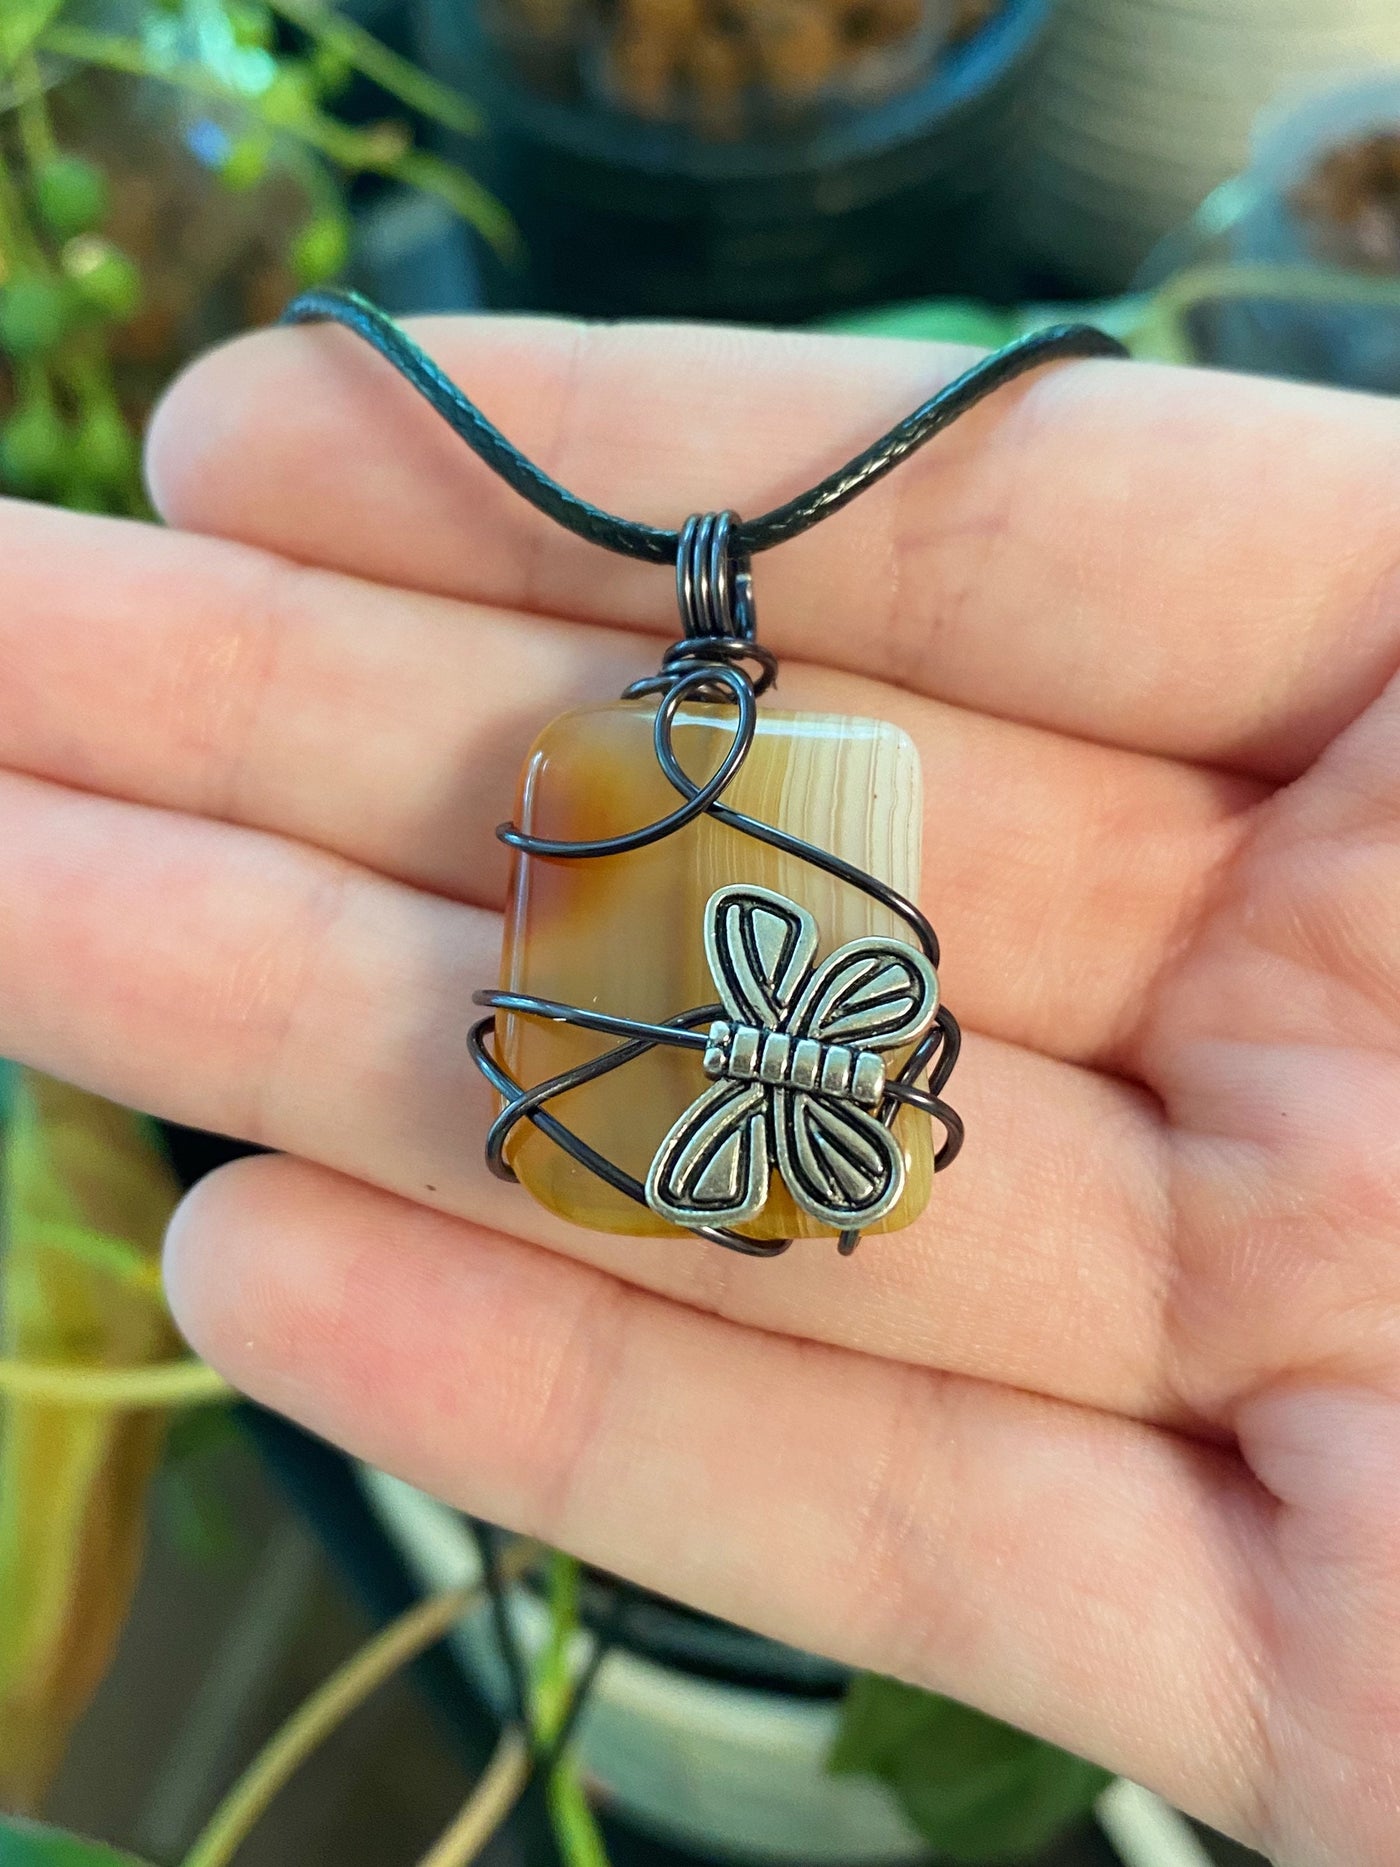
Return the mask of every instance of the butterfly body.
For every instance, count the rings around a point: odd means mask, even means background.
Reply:
[[[788,1032],[719,1020],[712,1025],[703,1065],[706,1075],[819,1093],[874,1108],[884,1097],[886,1081],[885,1062],[876,1052],[792,1035]]]
[[[704,1071],[714,1080],[667,1133],[652,1163],[645,1190],[652,1209],[679,1225],[733,1226],[761,1212],[775,1169],[803,1210],[840,1231],[860,1230],[891,1212],[903,1192],[907,1168],[903,1151],[880,1114],[887,1088],[885,1054],[918,1043],[933,1022],[938,1004],[937,976],[926,956],[902,942],[874,937],[851,941],[817,964],[817,924],[807,911],[785,897],[752,885],[720,889],[707,904],[704,929],[707,958],[727,1016],[712,1025],[704,1056]]]

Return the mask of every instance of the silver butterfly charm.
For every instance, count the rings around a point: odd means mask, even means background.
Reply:
[[[704,938],[709,966],[728,1017],[712,1024],[703,1068],[715,1081],[672,1127],[656,1153],[645,1185],[648,1205],[679,1226],[738,1224],[755,1216],[765,1203],[774,1166],[803,1210],[837,1230],[861,1230],[888,1214],[902,1197],[906,1171],[903,1149],[873,1112],[885,1100],[885,1053],[917,1042],[930,1028],[938,1006],[935,970],[921,951],[896,940],[872,937],[853,940],[816,965],[818,929],[811,914],[783,895],[755,886],[730,886],[715,892],[706,907]]]

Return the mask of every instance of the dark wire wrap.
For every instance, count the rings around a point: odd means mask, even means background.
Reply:
[[[486,1160],[492,1172],[508,1181],[516,1178],[504,1155],[510,1136],[522,1120],[530,1121],[576,1162],[637,1203],[647,1205],[644,1185],[546,1110],[546,1102],[626,1065],[658,1045],[704,1051],[708,1040],[703,1029],[725,1013],[719,1003],[695,1007],[660,1025],[512,991],[480,990],[472,999],[491,1013],[471,1027],[468,1042],[474,1060],[504,1103],[486,1138]],[[831,852],[718,801],[752,743],[755,715],[754,685],[745,671],[727,662],[708,670],[703,664],[671,678],[655,716],[654,743],[659,766],[685,802],[675,811],[622,837],[566,843],[535,837],[508,823],[497,828],[501,839],[525,854],[585,861],[652,843],[704,812],[731,828],[819,868],[878,901],[906,925],[935,969],[940,959],[936,933],[921,911],[892,887]],[[951,1012],[940,1006],[933,1026],[887,1087],[876,1117],[890,1127],[904,1107],[916,1108],[943,1127],[945,1137],[934,1158],[935,1173],[953,1162],[964,1140],[962,1120],[940,1096],[959,1055],[960,1030]],[[528,1089],[510,1076],[486,1038],[494,1037],[496,1012],[537,1017],[619,1036],[625,1041]],[[680,766],[671,737],[676,713],[691,690],[711,683],[730,687],[738,709],[734,738],[714,777],[700,785]],[[755,1241],[725,1227],[696,1225],[696,1235],[749,1256],[774,1257],[788,1248],[792,1240]],[[846,1230],[838,1236],[841,1254],[850,1255],[861,1234]],[[917,1079],[926,1073],[928,1086],[920,1090]]]
[[[284,323],[336,321],[366,341],[439,413],[485,464],[537,509],[570,531],[612,551],[656,563],[674,563],[683,634],[665,653],[659,672],[630,684],[624,698],[658,695],[653,737],[657,763],[681,800],[675,809],[648,824],[611,838],[570,842],[537,837],[507,822],[496,834],[518,853],[557,860],[594,860],[645,848],[705,816],[822,870],[879,902],[903,923],[936,969],[938,940],[926,916],[892,887],[833,853],[721,801],[752,747],[758,700],[776,678],[776,659],[757,639],[750,564],[752,554],[793,538],[853,499],[963,414],[1007,383],[1052,360],[1125,355],[1117,340],[1086,324],[1061,324],[1023,338],[976,363],[849,462],[805,492],[747,523],[728,512],[693,515],[678,532],[622,519],[579,499],[521,453],[393,320],[356,293],[326,289],[304,293],[284,313]],[[646,1206],[645,1186],[547,1111],[548,1101],[629,1063],[658,1045],[705,1050],[705,1027],[724,1012],[720,1005],[696,1006],[659,1025],[515,992],[482,990],[473,999],[489,1013],[468,1032],[470,1054],[504,1104],[485,1140],[486,1163],[497,1176],[515,1180],[505,1152],[516,1125],[527,1120],[576,1161],[625,1196]],[[949,1166],[963,1143],[963,1122],[941,1096],[959,1055],[960,1031],[954,1016],[940,1005],[934,1024],[890,1082],[875,1115],[889,1127],[904,1108],[915,1109],[944,1128],[933,1170]],[[497,1012],[543,1018],[618,1036],[622,1041],[586,1062],[527,1089],[500,1062],[493,1043]],[[672,740],[676,717],[686,701],[734,706],[734,737],[713,776],[699,783],[681,768]],[[757,1241],[722,1227],[696,1224],[694,1234],[747,1255],[772,1258],[788,1248],[792,1240]],[[838,1237],[842,1254],[853,1252],[861,1234],[847,1230]]]

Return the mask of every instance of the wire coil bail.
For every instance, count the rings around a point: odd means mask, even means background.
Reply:
[[[756,638],[756,620],[750,557],[735,548],[736,515],[730,511],[689,516],[680,532],[676,560],[677,596],[685,638],[692,640],[727,640],[751,644]]]
[[[690,683],[692,699],[732,703],[735,696],[732,673],[741,672],[756,697],[766,691],[776,678],[777,658],[757,641],[750,555],[737,546],[738,520],[732,511],[691,515],[676,536],[676,593],[684,634],[664,654],[660,675],[632,684],[628,696],[665,691],[682,676]],[[705,668],[729,670],[723,679],[709,684],[694,678]]]

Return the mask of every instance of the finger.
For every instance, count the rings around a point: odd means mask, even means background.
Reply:
[[[1300,1370],[1347,1368],[1357,1380],[1394,1394],[1400,1386],[1395,1331],[1396,1210],[1400,1176],[1400,689],[1400,679],[1265,813],[1183,958],[1157,993],[1139,1060],[1172,1126],[1176,1251],[1182,1297],[1177,1339],[1196,1366],[1228,1370],[1246,1330],[1255,1364],[1296,1380]]]
[[[826,1241],[763,1265],[690,1239],[628,1239],[573,1228],[487,1173],[479,1150],[493,1104],[465,1052],[472,986],[491,971],[498,917],[413,891],[272,837],[4,776],[0,781],[0,1051],[148,1111],[285,1150],[606,1266],[653,1287],[775,1330],[844,1341],[880,1354],[940,1363],[1161,1418],[1191,1411],[1171,1384],[1161,1330],[1171,1262],[1155,1110],[1126,1086],[989,1040],[970,1041],[956,1083],[973,1139],[915,1227],[867,1242],[853,1266]]]
[[[176,1313],[195,1346],[241,1388],[363,1456],[459,1504],[694,1605],[849,1661],[948,1691],[1156,1787],[1222,1828],[1242,1833],[1264,1768],[1252,1711],[1259,1689],[1247,1567],[1265,1524],[1259,1500],[1234,1458],[1142,1427],[1010,1390],[779,1340],[634,1291],[604,1276],[291,1162],[254,1161],[206,1179],[175,1219],[167,1264]]]
[[[775,650],[894,680],[960,704],[1081,735],[1284,778],[1296,774],[1381,685],[1395,658],[1395,554],[1388,488],[1400,467],[1400,418],[1387,402],[1257,379],[1097,361],[1048,369],[998,396],[812,533],[757,560],[760,629]],[[569,536],[501,485],[383,363],[342,330],[309,328],[257,335],[205,359],[174,388],[154,423],[149,470],[160,508],[174,523],[267,544],[291,556],[484,601],[674,633],[675,604],[666,571],[615,557]],[[969,361],[968,351],[810,335],[472,318],[422,321],[416,332],[524,451],[581,494],[621,514],[673,526],[694,509],[734,506],[753,515],[814,482]]]
[[[504,897],[507,857],[493,826],[513,812],[517,772],[540,725],[567,706],[613,698],[639,669],[634,636],[383,588],[213,541],[0,502],[0,762],[50,779],[285,833],[420,886],[496,907]],[[988,1033],[1079,1061],[1124,1066],[1160,956],[1180,945],[1214,874],[1244,833],[1258,788],[1199,769],[1076,741],[909,696],[889,687],[795,664],[783,673],[782,699],[795,708],[888,716],[912,733],[925,771],[927,896],[946,948],[945,989],[962,1018]]]

